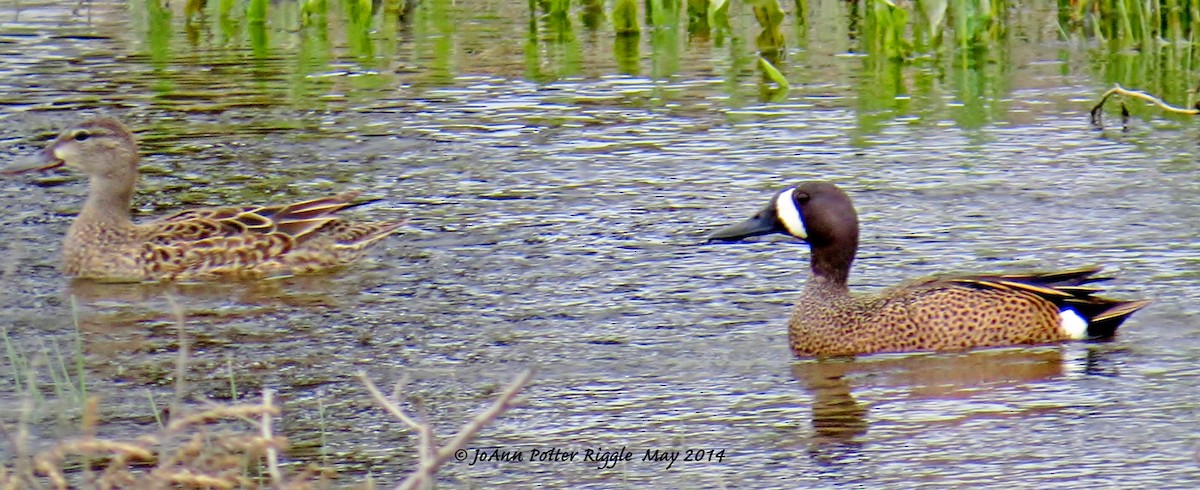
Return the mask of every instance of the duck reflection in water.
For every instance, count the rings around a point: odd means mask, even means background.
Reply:
[[[1034,348],[1006,348],[950,354],[930,353],[795,361],[792,366],[792,374],[812,396],[812,437],[807,444],[807,452],[817,465],[838,467],[861,462],[863,445],[871,423],[870,415],[871,403],[860,401],[853,392],[858,389],[860,396],[871,391],[906,392],[909,401],[962,400],[965,408],[957,417],[941,416],[928,424],[960,424],[982,418],[1019,418],[1069,408],[1040,405],[1035,408],[996,411],[990,402],[985,410],[971,408],[972,399],[994,393],[997,389],[1047,381],[1077,373],[1088,375],[1114,375],[1117,369],[1105,357],[1115,352],[1097,343],[1083,348],[1066,346]]]

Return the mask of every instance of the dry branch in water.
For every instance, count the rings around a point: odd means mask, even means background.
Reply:
[[[36,473],[47,477],[54,488],[66,489],[72,486],[64,471],[70,456],[84,457],[84,465],[101,463],[102,470],[95,480],[86,483],[96,488],[160,488],[176,486],[211,488],[257,487],[257,482],[245,473],[245,463],[268,456],[270,452],[286,445],[286,439],[269,433],[269,426],[250,432],[212,431],[211,423],[244,420],[249,416],[261,416],[266,420],[279,413],[267,392],[261,404],[247,405],[217,406],[176,420],[158,434],[146,435],[130,441],[109,440],[89,435],[61,442],[33,457]],[[274,469],[271,473],[274,487],[307,488],[304,481],[285,482]],[[171,452],[162,452],[162,448],[185,434],[192,434],[183,444],[169,444],[175,449]],[[139,470],[131,465],[138,462],[150,462],[155,466],[148,470]],[[95,411],[96,403],[89,403],[87,409]]]
[[[34,455],[28,448],[30,416],[34,411],[34,393],[24,395],[18,427],[14,432],[0,423],[0,430],[13,452],[11,462],[0,462],[0,490],[50,487],[60,489],[79,487],[105,489],[134,488],[254,488],[262,486],[277,488],[313,488],[324,475],[323,470],[308,468],[285,478],[279,471],[277,451],[287,445],[286,438],[273,434],[272,417],[280,415],[270,390],[265,390],[261,404],[211,405],[199,411],[184,410],[182,402],[188,350],[183,311],[173,297],[168,296],[179,330],[179,354],[176,367],[175,395],[170,412],[172,419],[165,427],[133,439],[117,440],[97,437],[97,428],[100,422],[98,397],[90,397],[83,407],[81,436],[61,441]],[[248,468],[265,463],[267,478],[253,477]],[[29,390],[35,389],[35,371],[30,369]]]
[[[251,488],[264,487],[298,489],[318,487],[325,472],[320,469],[310,468],[288,476],[283,475],[278,465],[278,451],[287,446],[286,438],[273,434],[272,418],[280,413],[270,390],[266,390],[259,404],[217,405],[202,411],[176,417],[158,433],[121,441],[95,437],[94,428],[78,438],[65,440],[31,458],[32,465],[0,466],[0,489],[42,487],[36,475],[48,478],[51,488],[64,489],[80,484],[67,478],[68,468],[76,468],[79,463],[98,471],[82,483],[87,487],[105,489],[128,488]],[[518,393],[530,380],[533,372],[528,370],[517,376],[491,405],[468,422],[442,447],[438,449],[432,427],[407,415],[399,406],[399,390],[389,399],[363,372],[359,375],[370,394],[383,408],[421,435],[418,466],[396,489],[414,489],[433,481],[437,471],[486,426],[515,405]],[[246,464],[265,461],[267,481],[249,476]],[[231,430],[224,424],[219,431],[213,425],[240,422],[251,425],[248,430]],[[91,400],[84,409],[90,412],[98,410],[98,404]],[[98,420],[98,413],[84,413],[83,420]]]
[[[169,413],[172,419],[157,431],[129,440],[113,440],[96,436],[100,419],[98,398],[92,397],[83,405],[81,437],[62,440],[48,449],[33,455],[28,446],[31,414],[35,411],[33,393],[24,397],[17,426],[13,429],[0,422],[0,443],[7,442],[12,456],[11,461],[0,461],[0,490],[50,487],[60,489],[77,487],[104,489],[137,488],[204,488],[217,489],[250,488],[303,489],[328,486],[329,470],[313,466],[285,475],[279,464],[279,451],[287,447],[287,439],[274,433],[273,418],[280,414],[273,391],[265,388],[260,404],[210,405],[199,411],[186,410],[183,405],[188,346],[183,310],[173,297],[168,296],[179,330],[179,352],[175,373],[175,392]],[[402,382],[389,399],[360,371],[359,376],[374,399],[387,411],[420,434],[419,465],[397,488],[410,489],[432,482],[436,472],[487,425],[515,405],[518,392],[529,382],[533,372],[527,370],[516,377],[493,404],[464,425],[440,450],[430,425],[411,418],[400,408]],[[34,390],[36,372],[30,369],[28,386]],[[254,476],[253,467],[265,469],[265,475]]]
[[[397,486],[397,490],[409,490],[418,488],[432,481],[434,476],[440,468],[454,456],[455,452],[465,447],[483,427],[514,406],[516,396],[532,377],[532,370],[526,370],[515,378],[488,409],[478,414],[458,431],[452,439],[442,448],[437,447],[431,425],[417,421],[405,413],[399,406],[400,384],[399,382],[392,398],[388,398],[367,376],[364,372],[359,372],[359,378],[375,400],[387,411],[419,434],[421,443],[418,449],[419,465],[406,479]]]
[[[1092,124],[1098,127],[1102,127],[1102,108],[1109,98],[1115,95],[1119,95],[1144,100],[1153,104],[1166,111],[1179,114],[1192,115],[1200,115],[1200,102],[1196,107],[1190,108],[1183,108],[1174,106],[1165,102],[1158,98],[1143,92],[1125,89],[1118,84],[1104,94],[1100,100],[1090,111]],[[1123,122],[1128,119],[1129,114],[1127,109],[1122,102],[1122,118]]]

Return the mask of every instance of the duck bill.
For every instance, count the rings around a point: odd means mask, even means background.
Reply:
[[[776,233],[787,233],[776,217],[776,211],[774,201],[771,204],[747,220],[720,229],[709,236],[709,241],[736,241],[746,238]]]
[[[0,174],[5,175],[13,175],[35,171],[48,170],[62,166],[65,162],[54,155],[54,154],[47,150],[36,155],[17,159],[17,160],[0,170]]]

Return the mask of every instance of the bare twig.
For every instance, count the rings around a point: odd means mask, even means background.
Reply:
[[[420,424],[403,412],[400,407],[385,396],[373,382],[367,376],[364,371],[359,371],[358,376],[375,400],[386,410],[406,425],[414,429],[418,428]]]
[[[425,465],[433,460],[437,450],[432,429],[428,424],[424,423],[425,413],[418,406],[418,416],[421,420],[417,421],[403,413],[400,409],[396,408],[400,415],[407,419],[406,425],[418,432],[419,438],[418,452],[420,465]],[[411,378],[406,372],[393,387],[391,402],[398,407],[405,399],[404,391]]]
[[[275,406],[264,404],[224,405],[218,405],[202,412],[192,413],[185,416],[181,414],[173,419],[166,429],[166,433],[179,433],[192,426],[198,426],[221,420],[246,419],[253,417],[260,417],[264,414],[277,415],[279,411]]]
[[[514,401],[518,393],[528,382],[533,374],[532,370],[526,370],[519,375],[506,388],[487,410],[479,414],[460,430],[451,441],[438,452],[438,458],[442,463],[451,458],[456,450],[465,446],[474,436],[480,430],[497,417],[516,405]]]
[[[403,412],[396,402],[386,397],[364,372],[360,371],[358,376],[372,396],[383,408],[421,435],[421,456],[419,467],[397,486],[397,490],[411,490],[431,481],[438,470],[472,439],[484,427],[515,405],[515,399],[519,391],[528,383],[532,376],[532,370],[526,370],[515,378],[488,409],[478,414],[458,431],[446,445],[439,449],[435,447],[435,438],[431,427],[427,424],[419,423]],[[433,456],[427,458],[426,452]]]
[[[266,447],[266,454],[268,466],[268,472],[271,477],[274,484],[279,485],[283,484],[278,462],[278,454],[273,444]],[[273,410],[264,410],[262,414],[261,435],[265,441],[271,441],[273,437],[271,416]],[[273,391],[269,388],[264,388],[262,405],[269,408],[273,408]]]
[[[99,402],[100,398],[95,395],[87,397],[85,408],[82,415],[81,428],[82,434],[86,437],[95,437],[97,432],[97,428],[99,421]]]
[[[1174,106],[1165,102],[1158,98],[1143,92],[1125,89],[1118,84],[1104,94],[1100,100],[1090,111],[1092,124],[1098,127],[1102,127],[1102,108],[1109,98],[1115,95],[1118,95],[1140,99],[1151,103],[1166,111],[1179,114],[1190,115],[1200,115],[1200,108],[1183,108]],[[1128,112],[1122,104],[1122,114],[1124,118],[1128,118]]]
[[[428,413],[418,399],[414,399],[413,404],[414,408],[417,412],[417,416],[421,423],[418,429],[419,436],[419,445],[418,450],[420,463],[422,467],[430,465],[435,460],[438,449],[436,445],[436,439],[431,426],[428,422]]]

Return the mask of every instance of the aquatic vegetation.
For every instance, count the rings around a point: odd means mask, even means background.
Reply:
[[[952,48],[961,51],[976,49],[986,49],[1003,40],[1007,19],[1005,3],[986,0],[916,0],[906,3],[900,3],[889,0],[869,0],[865,6],[867,13],[864,20],[864,36],[867,40],[868,52],[894,59],[905,59],[919,55],[940,54]]]
[[[245,488],[269,486],[275,488],[324,488],[336,473],[310,462],[297,471],[283,471],[280,454],[288,447],[287,439],[274,431],[273,423],[282,414],[271,390],[267,389],[258,403],[215,404],[203,409],[176,412],[169,422],[133,438],[112,439],[98,436],[100,397],[89,397],[83,411],[79,436],[62,440],[47,449],[32,454],[26,439],[28,432],[22,428],[7,433],[14,435],[11,461],[0,462],[0,488],[41,488],[46,481],[54,488],[79,487],[81,479],[98,488],[161,488],[177,486],[208,488]],[[406,415],[366,377],[361,377],[374,398],[390,413],[400,418],[421,434],[420,463],[397,488],[414,488],[433,479],[440,467],[471,441],[478,431],[514,406],[516,396],[528,381],[531,374],[527,371],[512,382],[489,408],[477,415],[441,448],[437,448],[430,428]]]
[[[1182,0],[1137,1],[1131,0],[1080,0],[1071,2],[1060,2],[1059,21],[1066,32],[1090,36],[1120,45],[1147,45],[1159,40],[1192,42],[1200,25],[1200,4]]]
[[[706,37],[715,29],[718,35],[727,34],[731,28],[728,14],[730,2],[726,0],[687,0],[688,22],[688,32],[695,36]]]
[[[778,69],[773,66],[771,62],[764,57],[758,58],[758,67],[762,72],[764,82],[768,82],[774,84],[774,87],[769,86],[764,83],[762,88],[765,99],[772,100],[779,100],[786,96],[790,86],[786,78]]]
[[[680,61],[704,52],[718,66],[732,91],[745,91],[728,99],[736,102],[753,93],[759,101],[781,101],[794,94],[778,90],[782,78],[804,78],[810,54],[807,49],[827,34],[809,29],[814,13],[835,13],[822,17],[822,26],[845,32],[849,52],[866,54],[863,72],[892,72],[887,63],[915,64],[946,63],[980,66],[1002,47],[1008,13],[1000,3],[976,0],[893,2],[885,0],[836,1],[625,0],[539,0],[528,3],[525,12],[497,8],[481,14],[446,0],[409,1],[301,0],[274,2],[191,0],[178,16],[161,0],[134,0],[131,7],[141,21],[137,26],[155,63],[162,69],[159,91],[165,96],[179,89],[179,73],[164,69],[176,62],[253,67],[246,75],[262,81],[263,96],[256,103],[286,103],[319,110],[326,103],[321,96],[333,93],[331,100],[371,98],[402,83],[420,87],[450,85],[459,74],[507,70],[485,52],[518,51],[523,54],[523,75],[540,83],[577,76],[608,61],[619,73],[665,80],[688,69]],[[473,15],[494,16],[499,30],[488,33],[457,28]],[[205,104],[190,102],[195,110],[212,112],[234,102],[224,100]],[[269,82],[274,77],[287,78],[291,87]],[[761,77],[747,77],[743,69],[757,71]],[[764,57],[774,72],[755,61]],[[590,31],[586,38],[575,31],[582,28]],[[244,57],[247,50],[254,55],[250,64]],[[181,22],[184,39],[176,39]]]
[[[762,29],[756,38],[756,45],[761,56],[774,63],[779,63],[785,50],[785,38],[781,31],[781,27],[784,19],[784,12],[777,0],[755,0],[752,4],[753,15]]]
[[[268,0],[249,0],[246,15],[248,21],[252,24],[264,24],[267,20]]]
[[[163,488],[179,486],[189,488],[328,488],[336,472],[312,462],[293,462],[285,467],[282,457],[289,445],[287,438],[275,432],[275,423],[282,414],[272,389],[265,389],[259,402],[207,404],[201,408],[187,408],[183,403],[189,351],[182,310],[172,301],[177,317],[180,341],[175,372],[175,397],[166,420],[152,394],[148,401],[157,426],[145,429],[138,437],[112,438],[97,435],[101,426],[100,397],[81,390],[70,395],[73,400],[79,397],[79,435],[59,440],[46,449],[33,450],[28,429],[43,401],[37,384],[20,382],[10,395],[22,401],[15,428],[0,420],[0,432],[8,436],[7,461],[0,461],[0,488],[73,488],[84,486],[99,488]],[[368,394],[379,406],[420,434],[419,464],[397,488],[417,488],[433,479],[439,468],[467,445],[480,430],[517,404],[516,397],[533,376],[529,370],[516,377],[487,409],[477,414],[440,448],[430,426],[407,415],[400,406],[403,384],[398,384],[390,397],[384,394],[363,372],[358,374]],[[33,382],[38,366],[9,341],[6,330],[0,329],[9,361]],[[63,367],[50,365],[50,371]]]
[[[905,36],[909,18],[909,11],[887,0],[880,0],[870,4],[866,25],[864,32],[865,43],[869,52],[893,59],[902,59],[910,55],[913,49],[913,42]]]
[[[1126,87],[1135,87],[1160,101],[1146,100],[1165,109],[1167,100],[1191,109],[1196,98],[1195,88],[1200,66],[1200,44],[1196,34],[1200,28],[1200,4],[1171,0],[1140,2],[1120,0],[1082,0],[1061,6],[1058,21],[1064,35],[1087,43],[1100,61],[1090,64],[1098,77],[1111,84]],[[1124,116],[1164,117],[1182,120],[1191,117],[1187,110],[1148,110],[1148,105],[1135,104],[1131,105],[1121,104]],[[1102,105],[1102,101],[1092,113],[1095,120]]]
[[[681,13],[676,0],[652,0],[647,4],[651,19],[649,26],[652,27],[650,40],[651,46],[652,76],[657,79],[664,79],[678,72],[680,59],[679,26],[681,22]]]
[[[313,18],[318,18],[325,19],[328,14],[328,0],[301,0],[300,3],[303,16],[303,22],[306,24],[311,23]]]
[[[638,5],[636,0],[615,0],[613,4],[612,15],[612,22],[615,33],[619,35],[639,33],[641,30],[637,19]]]
[[[786,43],[781,27],[789,23],[806,27],[812,11],[836,6],[846,11],[844,20],[862,40],[861,49],[870,55],[900,60],[959,51],[996,49],[1008,34],[1012,14],[1008,3],[991,0],[858,0],[848,3],[835,0],[799,0],[785,5],[778,0],[751,0],[741,3],[724,0],[616,0],[607,3],[596,0],[544,0],[529,3],[529,8],[553,19],[555,24],[569,30],[570,18],[577,14],[586,28],[594,30],[602,28],[607,5],[611,34],[619,36],[672,27],[685,11],[689,33],[702,39],[740,32],[750,16],[759,24],[756,47],[776,65],[775,51],[783,51]],[[406,24],[414,21],[414,12],[451,22],[462,14],[439,1],[383,0],[376,4],[368,0],[300,0],[270,3],[265,0],[221,0],[211,3],[204,0],[189,0],[184,7],[185,21],[191,30],[189,37],[194,44],[206,39],[197,32],[218,24],[228,40],[246,41],[263,50],[293,49],[297,43],[288,40],[300,26],[327,24],[344,35],[347,48],[368,58]],[[1052,7],[1063,36],[1086,36],[1123,45],[1150,45],[1152,40],[1190,41],[1200,22],[1200,5],[1174,0],[1143,2],[1128,0],[1090,0],[1047,2],[1020,6],[1026,11]],[[152,45],[164,46],[162,36],[170,36],[171,10],[162,0],[135,0],[133,10],[144,12],[150,38],[159,37]]]
[[[29,415],[55,413],[61,424],[80,413],[89,397],[83,348],[76,305],[72,297],[71,308],[75,328],[72,338],[66,341],[51,337],[38,338],[37,345],[25,345],[17,343],[11,337],[7,327],[0,327],[0,341],[3,345],[4,355],[2,366],[11,374],[11,392],[28,394],[24,402],[30,409]],[[54,410],[41,410],[49,400],[54,400]],[[53,396],[47,399],[46,387]]]

